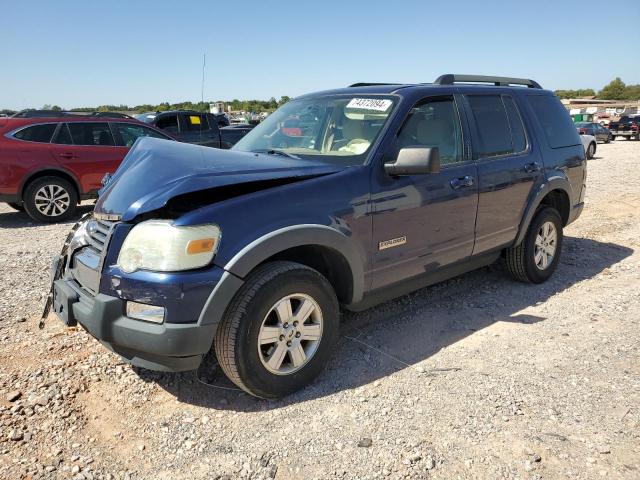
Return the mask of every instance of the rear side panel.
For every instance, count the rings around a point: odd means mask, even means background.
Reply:
[[[560,181],[565,180],[566,189],[569,196],[571,210],[583,202],[586,177],[586,159],[581,140],[566,109],[557,98],[549,92],[542,91],[533,93],[528,92],[522,95],[525,100],[525,105],[532,122],[543,155],[546,178],[549,182],[556,179]]]

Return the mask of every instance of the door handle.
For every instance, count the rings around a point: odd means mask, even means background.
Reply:
[[[73,153],[66,152],[64,153],[60,153],[59,156],[66,159],[70,159],[77,158]]]
[[[527,173],[532,173],[537,172],[541,170],[541,166],[540,164],[536,162],[532,162],[524,165],[524,171]]]
[[[471,187],[474,185],[474,181],[473,177],[469,176],[463,176],[465,177],[460,177],[452,179],[450,182],[451,187],[455,190],[462,188],[466,188]]]

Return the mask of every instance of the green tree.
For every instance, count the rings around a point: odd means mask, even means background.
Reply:
[[[279,101],[278,102],[278,106],[281,106],[286,103],[290,101],[290,97],[288,96],[281,96]]]
[[[603,99],[617,100],[621,100],[625,98],[625,94],[626,86],[622,80],[618,77],[617,77],[603,88],[598,94],[598,98]]]
[[[627,85],[625,88],[624,99],[627,100],[640,100],[640,84],[635,84],[637,85]]]
[[[595,96],[596,94],[593,89],[580,89],[576,90],[556,90],[555,93],[558,97],[563,99],[572,98],[581,98]]]

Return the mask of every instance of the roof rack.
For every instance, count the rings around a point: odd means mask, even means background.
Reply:
[[[356,87],[376,86],[391,85],[399,85],[396,83],[378,83],[362,82],[358,82],[360,83],[355,83],[351,85],[349,85],[349,88]]]
[[[459,82],[468,83],[490,83],[496,86],[523,85],[532,88],[541,89],[542,87],[535,80],[528,79],[492,76],[473,75],[457,74],[445,74],[437,78],[434,82],[434,84],[441,85],[452,85]]]
[[[97,112],[73,111],[53,110],[31,109],[26,109],[16,113],[11,117],[16,118],[47,118],[88,116],[114,118],[125,118],[129,119],[134,118],[129,115],[117,112]]]

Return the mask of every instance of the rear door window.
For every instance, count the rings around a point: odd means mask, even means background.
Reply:
[[[115,143],[107,122],[96,122],[79,122],[77,123],[69,123],[68,125],[74,145],[93,146],[114,146]]]
[[[479,137],[477,148],[478,154],[482,158],[505,155],[514,152],[512,143],[511,132],[506,110],[501,98],[499,95],[470,95],[468,98],[475,121]]]
[[[117,145],[120,146],[131,147],[139,137],[149,137],[167,139],[166,136],[150,128],[140,125],[129,123],[112,123],[116,138]]]
[[[62,123],[52,143],[59,144],[68,145],[72,145],[73,143],[69,129],[67,123]]]
[[[549,145],[552,149],[578,145],[581,143],[579,136],[567,110],[556,96],[550,95],[533,95],[529,94],[528,97],[530,103],[543,131]]]
[[[527,147],[527,140],[523,123],[520,113],[512,97],[507,95],[502,96],[502,97],[506,110],[510,126],[512,140],[513,150],[516,154],[525,151]]]
[[[57,126],[54,122],[49,124],[33,125],[20,130],[13,135],[15,138],[26,141],[45,143],[49,143]]]

